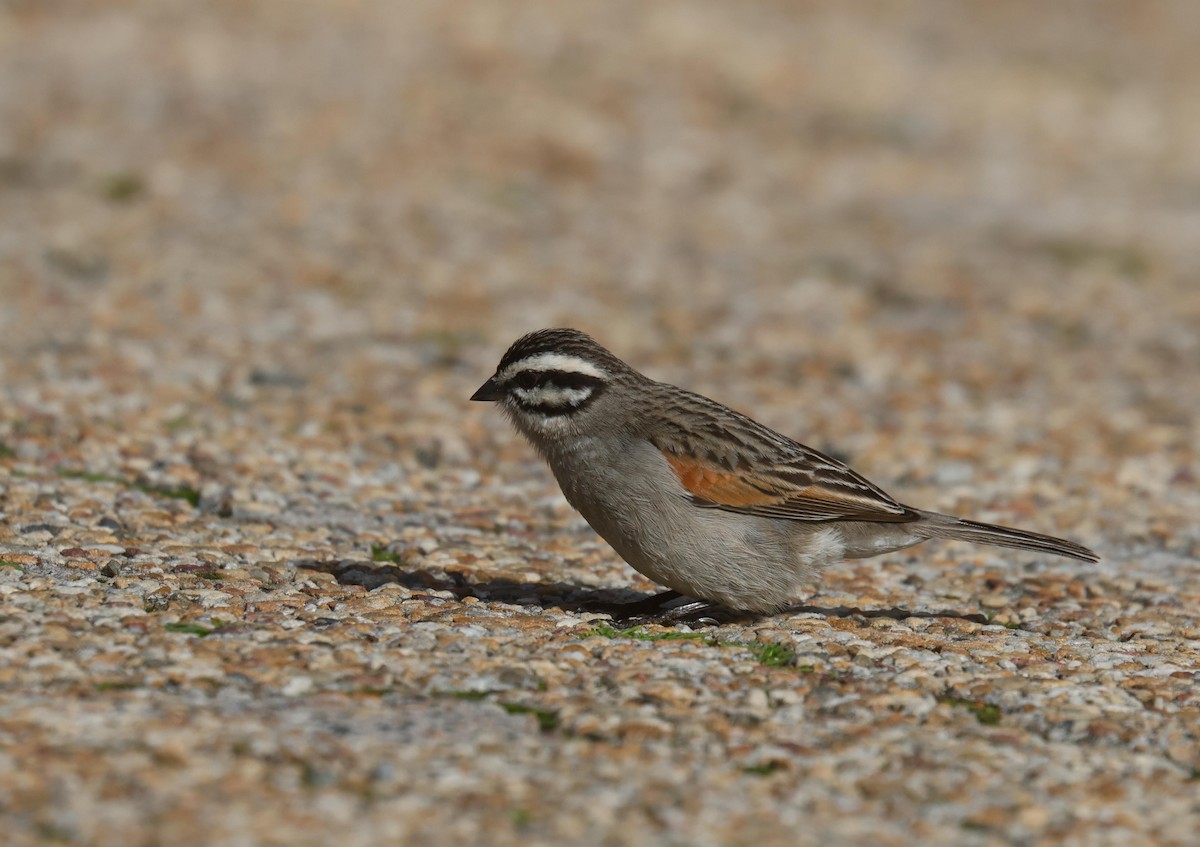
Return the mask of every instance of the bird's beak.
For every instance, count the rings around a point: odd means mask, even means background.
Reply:
[[[501,399],[503,393],[496,382],[494,377],[487,380],[470,398],[471,401],[495,401]]]

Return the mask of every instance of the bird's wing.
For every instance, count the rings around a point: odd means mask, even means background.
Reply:
[[[670,399],[650,420],[650,442],[660,450],[692,502],[699,507],[781,519],[812,522],[838,520],[907,522],[921,517],[838,460],[792,440],[751,419],[708,398],[662,383],[658,385]]]
[[[918,519],[916,512],[903,506],[877,487],[841,463],[816,451],[798,444],[783,461],[772,463],[741,463],[710,461],[659,444],[660,450],[694,504],[701,507],[773,518],[802,521],[856,520],[861,521],[906,522]]]

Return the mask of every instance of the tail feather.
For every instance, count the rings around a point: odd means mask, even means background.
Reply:
[[[931,512],[921,512],[923,519],[915,524],[914,529],[929,538],[941,538],[1042,552],[1089,562],[1098,562],[1100,557],[1090,549],[1073,542],[1047,535],[991,524],[963,519]]]

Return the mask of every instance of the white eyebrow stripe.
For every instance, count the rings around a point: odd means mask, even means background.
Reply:
[[[499,382],[506,382],[517,374],[531,370],[544,371],[559,371],[582,374],[591,377],[603,379],[609,376],[608,372],[583,358],[571,355],[551,352],[544,352],[515,362],[504,369],[498,376]]]

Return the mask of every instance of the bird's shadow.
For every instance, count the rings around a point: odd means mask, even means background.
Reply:
[[[847,606],[791,605],[773,614],[757,614],[719,608],[709,609],[695,616],[671,617],[664,606],[664,615],[644,614],[652,596],[629,589],[594,589],[564,582],[524,582],[506,578],[476,580],[459,571],[437,572],[363,560],[297,560],[290,563],[295,567],[331,574],[342,585],[365,585],[369,590],[392,582],[415,591],[439,591],[452,593],[459,601],[470,596],[482,602],[496,602],[543,609],[555,608],[574,613],[609,614],[616,620],[634,623],[746,623],[779,615],[816,614],[830,617],[888,618],[898,620],[910,618],[946,618],[984,624],[989,622],[984,614],[949,610],[916,611],[900,607],[869,609]]]

